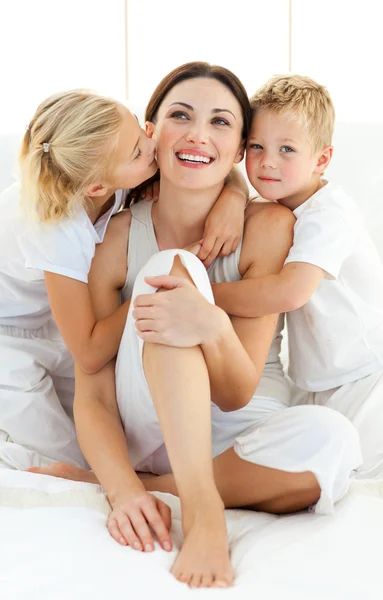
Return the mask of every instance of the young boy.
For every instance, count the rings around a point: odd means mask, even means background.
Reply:
[[[327,90],[309,78],[293,75],[273,77],[252,97],[253,121],[247,147],[246,168],[251,183],[263,198],[277,202],[289,208],[295,216],[294,242],[280,274],[215,285],[214,293],[217,304],[231,314],[250,317],[286,312],[289,344],[289,375],[300,390],[304,403],[325,405],[341,412],[353,422],[360,434],[364,463],[358,474],[361,478],[383,476],[383,266],[376,250],[362,222],[362,217],[354,201],[338,186],[325,180],[322,176],[332,157],[332,137],[334,122],[334,108]]]

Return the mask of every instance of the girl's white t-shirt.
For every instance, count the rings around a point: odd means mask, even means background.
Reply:
[[[75,217],[67,218],[51,224],[37,224],[28,222],[22,217],[20,209],[20,184],[16,182],[0,194],[0,325],[7,325],[25,329],[37,329],[44,325],[51,317],[50,307],[45,284],[44,271],[56,273],[87,283],[88,275],[97,244],[102,242],[111,216],[118,211],[126,197],[126,191],[118,190],[115,195],[115,201],[112,207],[93,225],[84,209],[79,210]]]
[[[293,212],[297,219],[294,229],[294,242],[285,263],[304,262],[318,266],[326,272],[325,277],[306,304],[297,310],[287,313],[289,352],[289,375],[300,388],[315,392],[328,390],[364,377],[383,368],[383,266],[377,251],[364,226],[362,216],[355,202],[337,185],[328,183]]]

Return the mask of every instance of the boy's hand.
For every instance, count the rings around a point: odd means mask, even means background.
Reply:
[[[160,181],[156,180],[141,191],[141,199],[144,199],[148,201],[154,200],[152,201],[157,202],[159,197],[159,193]]]
[[[243,232],[244,220],[245,197],[242,192],[236,191],[230,186],[224,188],[221,194],[206,219],[202,246],[198,256],[207,268],[217,256],[227,256],[236,250],[240,241]]]
[[[115,498],[112,507],[112,511],[108,519],[107,526],[111,535],[116,541],[122,545],[128,545],[133,549],[140,551],[150,552],[154,550],[154,542],[151,530],[155,533],[162,548],[166,551],[172,550],[172,543],[169,531],[171,526],[171,509],[163,502],[147,492],[143,487],[138,487],[137,489],[128,491]]]

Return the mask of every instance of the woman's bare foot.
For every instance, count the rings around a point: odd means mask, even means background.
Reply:
[[[77,481],[99,484],[99,482],[96,476],[93,472],[75,466],[70,464],[58,462],[45,467],[32,467],[26,471],[31,472],[48,475],[60,478]]]
[[[181,550],[171,570],[172,574],[181,582],[187,583],[191,587],[215,587],[226,588],[232,585],[234,577],[233,569],[230,562],[228,540],[223,505],[220,500],[209,505],[202,502],[197,509],[187,508],[184,512],[183,518],[184,542]]]

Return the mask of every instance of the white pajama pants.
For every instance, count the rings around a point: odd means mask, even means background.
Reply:
[[[341,413],[355,426],[359,434],[362,454],[363,462],[356,472],[354,477],[359,479],[370,478],[383,479],[383,372],[381,371],[332,389],[320,392],[309,392],[301,390],[293,386],[293,405],[321,406],[328,407]]]
[[[310,471],[314,473],[321,488],[321,496],[315,508],[318,513],[332,513],[333,504],[345,494],[348,488],[350,475],[361,463],[359,442],[356,430],[348,420],[338,413],[327,408],[314,406],[302,406],[290,408],[278,398],[255,395],[247,406],[237,411],[224,414],[215,404],[211,405],[212,429],[212,455],[216,456],[232,446],[240,458],[259,465],[290,472]],[[143,342],[137,335],[132,314],[134,298],[140,294],[153,293],[157,290],[145,283],[144,277],[167,274],[171,271],[175,255],[179,255],[198,289],[210,302],[214,300],[206,271],[201,262],[192,254],[183,250],[167,250],[152,256],[137,276],[132,295],[132,302],[116,363],[116,384],[118,405],[128,444],[130,459],[135,469],[160,474],[167,473],[171,470],[155,408],[152,401],[143,368],[142,359]]]
[[[87,466],[78,444],[73,418],[74,378],[73,361],[61,338],[52,320],[38,330],[19,329],[14,327],[0,326],[0,466],[22,470],[35,466],[45,466],[57,461],[67,462],[82,467]]]

